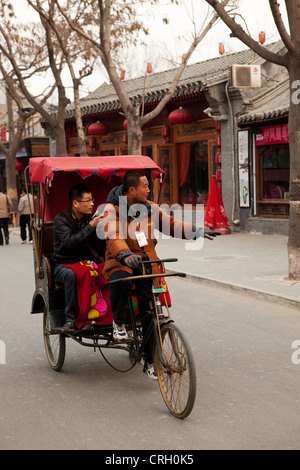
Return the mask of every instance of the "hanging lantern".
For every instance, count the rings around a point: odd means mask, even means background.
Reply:
[[[7,127],[3,126],[1,128],[1,138],[0,136],[1,140],[2,141],[6,141],[6,128]]]
[[[259,34],[259,40],[260,44],[264,44],[265,40],[265,32],[263,31],[262,30]]]
[[[126,144],[128,143],[128,135],[126,131],[123,135],[123,143]]]
[[[120,79],[123,80],[125,79],[125,72],[123,69],[120,73]]]
[[[96,148],[96,137],[93,136],[89,138],[89,145],[91,149],[91,150],[95,150]]]
[[[168,143],[170,140],[170,126],[166,125],[162,127],[162,133],[163,143]]]
[[[223,43],[219,43],[219,54],[222,55],[224,54],[225,50],[224,44]]]
[[[179,125],[190,124],[194,121],[194,117],[192,113],[189,111],[180,107],[179,109],[172,111],[168,117],[169,121],[172,125]]]
[[[152,73],[152,65],[153,64],[149,63],[147,65],[147,73]]]
[[[216,172],[216,178],[218,182],[221,182],[222,177],[221,170],[222,169],[217,169]]]
[[[215,159],[215,161],[217,165],[221,165],[221,153],[219,150],[216,154]]]
[[[217,147],[220,148],[221,146],[221,136],[219,133],[216,137],[216,138],[215,142]]]
[[[97,123],[90,124],[87,130],[87,135],[90,136],[103,136],[108,134],[109,130],[108,126],[104,124],[103,124],[99,121],[95,122]]]
[[[215,121],[215,129],[218,133],[219,131],[220,133],[221,127],[220,121]]]
[[[15,166],[16,171],[21,171],[25,168],[25,164],[24,163],[17,160],[16,159]]]

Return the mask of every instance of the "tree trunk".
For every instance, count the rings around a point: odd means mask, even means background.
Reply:
[[[74,82],[74,80],[73,79],[74,95],[75,110],[76,122],[78,138],[78,141],[80,156],[87,156],[86,142],[86,138],[85,134],[82,120],[82,116],[80,108],[80,103],[79,86],[80,82],[78,81]]]
[[[141,129],[142,125],[141,124],[141,117],[139,116],[140,110],[139,104],[132,107],[127,113],[127,119],[128,125],[127,123],[128,143],[128,155],[141,155],[142,149],[142,143],[143,133]]]
[[[12,145],[14,138],[14,131],[13,108],[13,102],[10,93],[6,90],[6,97],[8,118],[9,130],[9,146],[8,151],[6,155],[6,160],[5,164],[6,168],[6,187],[7,193],[10,197],[13,205],[12,210],[15,211],[17,210],[18,200],[17,188],[16,183],[16,163],[15,152],[12,151]]]
[[[300,146],[300,110],[299,101],[295,96],[294,84],[299,83],[299,58],[296,54],[291,57],[289,72],[291,88],[289,118],[289,139],[290,161],[290,207],[289,226],[288,249],[288,260],[289,264],[288,277],[290,279],[300,280],[300,158],[299,154]]]

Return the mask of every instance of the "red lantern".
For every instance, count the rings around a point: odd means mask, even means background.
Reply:
[[[123,143],[127,144],[128,142],[128,135],[126,131],[123,135]]]
[[[25,164],[24,163],[17,160],[16,159],[15,166],[16,171],[21,171],[25,168]]]
[[[180,108],[171,112],[168,118],[171,125],[179,125],[190,124],[194,121],[194,117],[192,113],[189,111],[180,107]]]
[[[221,128],[221,126],[220,121],[215,121],[215,128],[217,132],[220,132]]]
[[[162,135],[163,139],[169,139],[170,135],[170,127],[167,125],[166,125],[162,127]]]
[[[91,149],[91,150],[95,150],[96,148],[96,138],[94,137],[90,137],[89,140],[89,145]]]
[[[221,153],[219,150],[216,154],[215,159],[215,161],[217,165],[221,165]]]
[[[147,66],[147,73],[152,73],[152,67],[151,63],[148,63]]]
[[[265,32],[263,31],[262,30],[259,34],[259,40],[260,44],[264,44],[265,40]]]
[[[217,147],[220,148],[221,146],[221,136],[219,133],[216,137],[216,138],[215,142]]]
[[[123,80],[125,79],[125,72],[123,69],[120,74],[120,79]]]
[[[6,141],[6,128],[7,127],[3,126],[1,128],[1,141]]]
[[[219,54],[222,55],[224,54],[225,50],[224,44],[222,43],[220,43],[219,46]]]
[[[222,169],[217,169],[216,172],[216,178],[218,182],[221,182],[222,177],[221,170]]]
[[[89,126],[87,130],[87,135],[90,136],[103,136],[108,134],[109,130],[108,126],[104,124],[103,124],[99,121],[97,121],[97,122],[90,125]]]

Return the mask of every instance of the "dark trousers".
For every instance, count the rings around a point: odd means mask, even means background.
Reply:
[[[126,311],[125,306],[127,302],[128,292],[132,285],[130,281],[126,282],[124,281],[110,286],[110,298],[114,321],[115,323],[120,325],[126,323],[126,317],[125,319]],[[140,298],[138,298],[138,303],[141,319],[143,334],[145,336],[151,322],[151,316],[149,315],[150,307],[149,300]],[[151,296],[152,281],[148,279],[134,280],[137,296]],[[154,334],[152,332],[145,346],[146,361],[149,363],[153,362],[152,353],[153,355]],[[111,276],[111,280],[129,278],[130,274],[125,271],[115,271]]]
[[[55,265],[53,271],[53,278],[54,282],[62,283],[64,285],[65,301],[65,315],[66,321],[70,321],[74,322],[77,317],[79,313],[78,299],[77,290],[77,280],[76,275],[72,269],[65,267],[61,265]]]
[[[22,241],[26,241],[27,234],[26,233],[26,225],[28,229],[29,242],[30,241],[32,240],[32,233],[30,225],[30,215],[28,214],[22,214],[20,217],[20,234]]]
[[[9,218],[0,218],[0,245],[3,245],[3,240],[2,229],[4,233],[4,237],[7,244],[9,239],[8,222]]]

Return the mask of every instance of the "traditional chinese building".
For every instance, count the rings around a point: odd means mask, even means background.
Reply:
[[[207,204],[213,174],[215,175],[222,192],[225,210],[232,230],[256,231],[263,233],[287,233],[289,202],[288,196],[289,159],[287,125],[289,94],[287,74],[284,68],[268,63],[248,49],[234,54],[225,54],[216,58],[187,66],[172,99],[157,118],[152,121],[143,131],[142,153],[151,157],[164,170],[166,175],[160,198],[160,203],[175,204],[192,204],[195,209],[197,204]],[[89,155],[118,155],[127,154],[127,134],[125,118],[117,96],[111,84],[104,83],[81,101],[83,120],[87,135],[90,124],[100,121],[102,127],[98,135],[90,136]],[[141,98],[144,89],[145,109],[146,114],[156,105],[168,89],[177,70],[173,69],[159,73],[150,73],[145,76],[123,82],[126,89],[132,99]],[[74,108],[71,104],[66,111],[66,131],[69,155],[79,155]],[[275,51],[282,49],[282,44],[278,42],[267,47]]]

